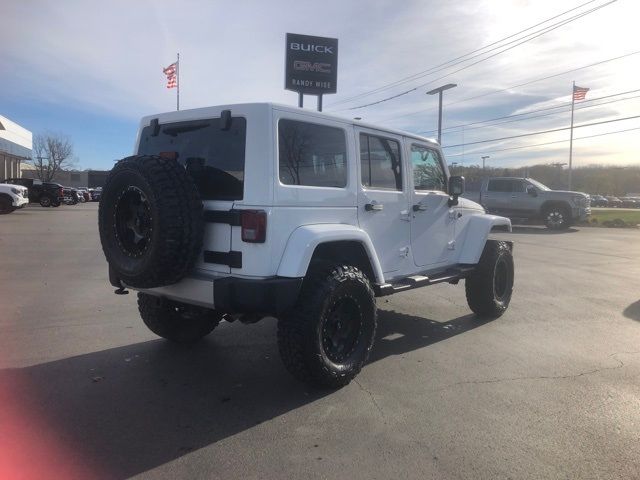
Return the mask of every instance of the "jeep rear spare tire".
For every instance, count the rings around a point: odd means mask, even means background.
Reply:
[[[173,159],[143,155],[128,157],[118,162],[112,170],[103,189],[99,209],[99,230],[102,247],[107,260],[119,279],[129,287],[150,288],[173,284],[181,280],[192,267],[201,249],[204,227],[202,211],[203,206],[195,185],[183,167]]]

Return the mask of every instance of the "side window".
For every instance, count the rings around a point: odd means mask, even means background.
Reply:
[[[288,185],[296,185],[343,188],[347,185],[346,138],[344,130],[338,128],[286,119],[280,119],[278,131],[279,145],[279,178],[282,183]]]
[[[363,134],[360,134],[360,148],[361,170],[362,185],[374,189],[402,190],[402,175],[401,166],[400,147],[397,141],[380,137]]]
[[[501,179],[494,179],[489,181],[488,186],[488,191],[493,192],[511,192],[512,188],[511,184],[509,180]]]
[[[413,172],[414,186],[415,190],[436,190],[446,192],[446,178],[438,152],[433,150],[419,145],[411,144],[411,160],[413,168]]]
[[[514,180],[512,184],[512,191],[518,193],[525,193],[527,184],[524,182],[520,180]]]

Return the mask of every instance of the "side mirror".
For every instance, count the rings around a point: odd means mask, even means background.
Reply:
[[[533,186],[529,185],[526,190],[528,194],[534,197],[537,197],[538,195],[537,189]]]
[[[455,197],[459,196],[463,194],[465,190],[465,178],[462,176],[450,176],[449,181],[448,191],[449,195]]]
[[[465,189],[465,178],[462,176],[453,176],[449,177],[448,192],[450,196],[449,202],[449,206],[453,206],[458,205],[458,197],[464,193]]]

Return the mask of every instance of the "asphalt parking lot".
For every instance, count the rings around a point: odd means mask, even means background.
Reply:
[[[149,333],[139,318],[134,295],[116,296],[107,281],[107,270],[97,235],[96,203],[48,209],[31,206],[0,219],[0,479],[12,473],[47,472],[43,478],[238,478],[373,479],[640,478],[640,230],[582,228],[556,234],[540,227],[522,227],[507,236],[515,242],[516,286],[510,310],[499,320],[481,324],[468,311],[462,286],[439,285],[380,299],[379,335],[370,361],[353,384],[335,392],[313,390],[292,380],[278,359],[273,318],[251,326],[223,323],[208,339],[190,350],[173,346]]]

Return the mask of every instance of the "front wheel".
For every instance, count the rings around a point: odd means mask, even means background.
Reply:
[[[338,388],[347,384],[358,374],[367,360],[373,345],[377,323],[377,316],[374,293],[367,277],[356,267],[321,263],[311,266],[305,280],[296,306],[278,321],[278,344],[281,357],[286,368],[297,379],[324,387]]]
[[[176,343],[194,343],[210,333],[216,328],[223,317],[222,313],[209,309],[173,301],[157,296],[142,293],[138,293],[138,306],[140,314],[146,326],[155,334]]]
[[[571,225],[571,212],[569,208],[559,205],[546,208],[543,215],[546,227],[553,230],[563,230],[568,229]]]
[[[514,281],[514,265],[511,248],[507,242],[492,240],[487,240],[479,262],[473,272],[465,281],[465,288],[468,305],[474,313],[483,318],[499,318],[506,310],[511,300]]]
[[[9,198],[0,197],[0,215],[12,213],[15,209],[12,202]]]

